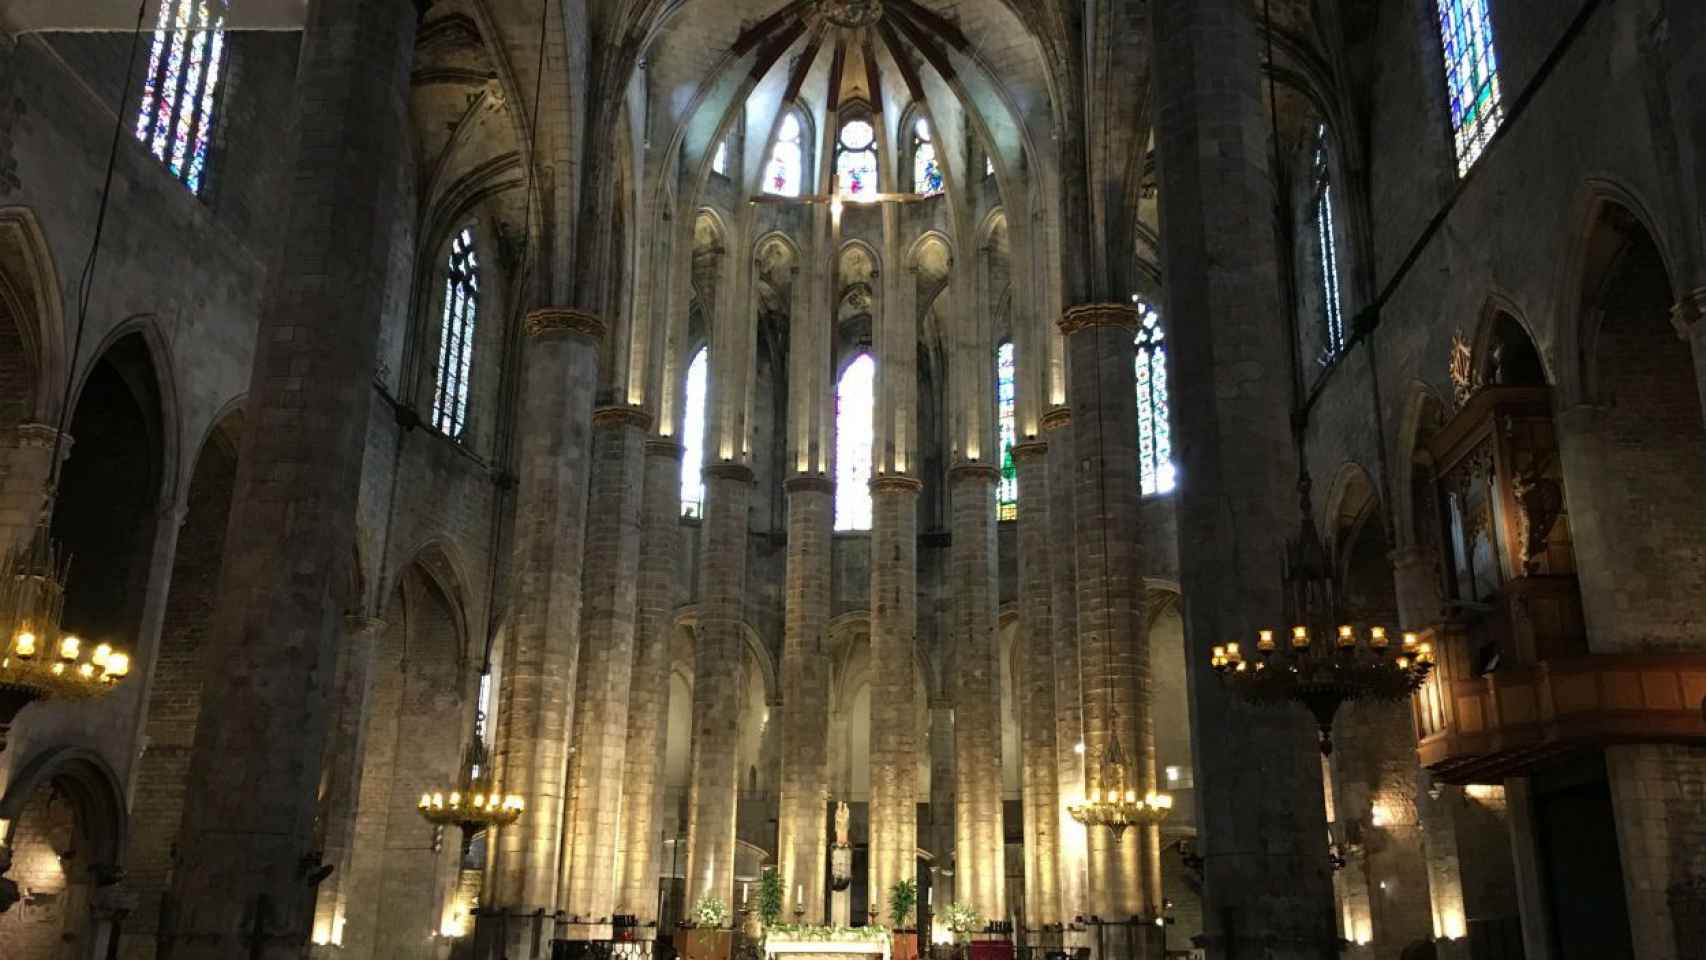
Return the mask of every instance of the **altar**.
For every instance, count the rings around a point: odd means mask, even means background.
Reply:
[[[890,960],[890,941],[886,934],[880,937],[838,936],[799,938],[771,934],[764,939],[764,952],[767,957],[783,957],[787,960],[872,960],[879,957],[883,960]]]

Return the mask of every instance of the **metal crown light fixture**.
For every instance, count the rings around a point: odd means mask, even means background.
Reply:
[[[1409,696],[1423,683],[1434,663],[1434,650],[1413,633],[1404,633],[1395,649],[1385,626],[1361,628],[1340,621],[1337,585],[1327,555],[1315,532],[1309,494],[1310,482],[1306,473],[1299,480],[1303,521],[1299,537],[1288,546],[1284,574],[1284,622],[1291,624],[1286,644],[1280,644],[1273,628],[1258,629],[1253,657],[1236,641],[1214,647],[1209,661],[1227,688],[1242,699],[1255,704],[1302,704],[1318,723],[1321,753],[1332,754],[1332,723],[1341,704],[1358,700],[1396,702]]]
[[[1171,813],[1173,798],[1165,793],[1150,792],[1140,798],[1135,788],[1130,785],[1127,774],[1128,764],[1115,732],[1104,752],[1101,761],[1101,788],[1092,788],[1087,797],[1068,805],[1068,812],[1073,819],[1087,826],[1106,826],[1117,840],[1127,827],[1160,823]]]

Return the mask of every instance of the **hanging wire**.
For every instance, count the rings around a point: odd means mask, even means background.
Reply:
[[[66,358],[66,378],[46,483],[46,501],[43,507],[44,518],[51,518],[61,472],[61,457],[64,437],[71,411],[71,397],[76,381],[76,369],[84,336],[100,248],[109,206],[119,147],[125,127],[124,114],[129,101],[136,56],[142,34],[147,0],[140,0],[131,43],[124,72],[125,79],[115,116],[115,122],[91,244],[79,279],[76,324],[72,347]]]

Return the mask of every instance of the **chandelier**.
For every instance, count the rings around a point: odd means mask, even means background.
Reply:
[[[130,656],[104,643],[91,647],[74,634],[61,631],[68,561],[60,557],[49,536],[46,514],[52,512],[49,506],[28,543],[12,549],[0,563],[0,627],[6,638],[4,652],[0,657],[0,752],[5,749],[8,730],[21,708],[35,701],[82,702],[105,695],[130,672]]]
[[[418,809],[422,817],[438,829],[454,825],[462,830],[462,853],[466,855],[475,835],[486,828],[507,826],[517,821],[524,811],[524,801],[517,795],[503,793],[497,784],[484,747],[486,727],[486,697],[490,690],[489,645],[488,639],[487,667],[481,671],[480,700],[476,707],[472,738],[464,756],[457,782],[449,788],[423,793],[418,803]]]
[[[1068,805],[1068,813],[1076,821],[1088,827],[1098,826],[1107,827],[1117,840],[1127,827],[1157,824],[1168,817],[1174,802],[1170,795],[1151,791],[1140,797],[1127,780],[1127,764],[1116,733],[1110,741],[1102,757],[1100,782],[1103,787],[1091,789],[1086,797]]]
[[[1369,626],[1363,629],[1341,622],[1337,586],[1327,555],[1315,533],[1309,494],[1310,482],[1306,473],[1299,481],[1303,519],[1300,536],[1288,546],[1282,581],[1285,587],[1284,622],[1290,623],[1288,642],[1281,646],[1275,629],[1258,629],[1253,657],[1236,641],[1212,648],[1210,663],[1230,692],[1249,703],[1267,705],[1302,704],[1317,721],[1321,754],[1332,754],[1332,724],[1340,705],[1357,700],[1396,702],[1407,698],[1423,683],[1435,663],[1433,647],[1407,631],[1395,647],[1385,626]]]

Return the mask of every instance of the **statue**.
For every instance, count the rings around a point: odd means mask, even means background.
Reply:
[[[836,847],[847,847],[851,846],[849,837],[850,823],[850,809],[847,802],[843,801],[838,804],[835,815]]]
[[[836,842],[832,845],[831,856],[831,890],[839,892],[849,889],[852,879],[852,846],[850,840],[850,809],[846,801],[837,804],[835,816]]]

